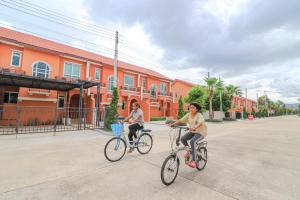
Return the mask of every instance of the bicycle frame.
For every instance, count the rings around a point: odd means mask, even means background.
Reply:
[[[126,134],[125,136],[125,131],[123,130],[122,134],[121,134],[118,136],[115,137],[120,138],[121,138],[125,141],[126,147],[126,149],[129,145],[130,147],[130,144],[128,140],[127,139]],[[139,138],[141,134],[142,130],[137,130],[137,138]],[[118,140],[116,145],[115,149],[118,149],[119,148],[120,140]],[[134,145],[134,148],[136,148],[136,145]]]
[[[191,150],[191,148],[190,147],[186,147],[184,146],[180,147],[180,141],[182,130],[188,130],[188,127],[186,126],[178,126],[173,128],[176,128],[174,129],[179,128],[178,138],[177,136],[176,141],[176,145],[174,149],[173,146],[173,141],[171,145],[172,152],[171,150],[171,155],[175,155],[176,159],[178,158],[178,152],[187,150]],[[203,146],[206,147],[207,145],[207,141],[201,141],[197,142],[198,147],[199,146]]]

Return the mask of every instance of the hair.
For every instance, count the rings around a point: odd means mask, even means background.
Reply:
[[[200,112],[202,108],[198,103],[192,102],[194,103],[190,103],[190,107],[192,105],[196,107],[197,111]]]
[[[140,108],[140,106],[138,102],[134,102],[133,105],[134,105],[139,108]]]

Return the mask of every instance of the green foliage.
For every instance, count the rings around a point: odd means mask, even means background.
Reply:
[[[109,107],[107,115],[104,121],[105,127],[109,129],[111,129],[111,127],[110,125],[116,122],[116,119],[118,115],[118,98],[119,100],[118,92],[117,88],[114,87],[113,89],[113,93],[112,100]]]
[[[215,90],[218,84],[218,79],[214,77],[207,77],[204,79],[207,85],[207,89],[209,104],[209,116],[210,120],[213,120],[213,114],[212,101],[214,97]]]
[[[224,112],[226,112],[230,109],[231,103],[231,99],[229,94],[225,91],[216,91],[212,100],[212,106],[214,111],[219,110],[220,110],[220,96],[222,93],[222,107]],[[209,102],[208,97],[206,103],[206,108],[209,109]]]
[[[241,90],[238,86],[235,86],[231,84],[227,86],[225,87],[227,88],[225,88],[227,92],[230,96],[232,98],[235,94],[236,96],[240,96],[242,95],[242,91]]]
[[[206,104],[207,96],[207,92],[205,88],[200,86],[195,86],[189,91],[188,96],[183,100],[188,103],[196,102],[202,107],[202,111],[206,111],[204,109]]]
[[[178,102],[179,107],[178,110],[178,114],[177,119],[181,119],[185,114],[183,107],[183,101],[181,97],[180,98]]]
[[[150,121],[165,121],[166,119],[166,117],[152,117],[151,116]]]

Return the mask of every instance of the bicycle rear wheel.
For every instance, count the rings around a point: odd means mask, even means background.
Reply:
[[[153,142],[152,136],[151,135],[147,133],[143,133],[139,138],[137,142],[137,149],[140,154],[145,154],[149,153],[152,148]]]
[[[177,156],[177,160],[175,155],[171,155],[167,157],[164,162],[161,169],[161,180],[166,186],[170,185],[174,182],[176,178],[178,173],[179,167],[180,161],[179,163],[179,159]]]
[[[207,149],[204,147],[199,147],[197,150],[196,155],[197,169],[200,171],[204,169],[207,163]]]
[[[104,151],[104,152],[106,159],[112,162],[114,162],[118,161],[123,158],[124,154],[125,156],[126,148],[126,143],[123,138],[118,137],[114,137],[108,141],[105,146]]]

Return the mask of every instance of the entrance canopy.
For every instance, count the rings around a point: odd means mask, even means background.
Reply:
[[[12,86],[30,88],[44,89],[62,91],[68,91],[77,88],[81,88],[86,89],[95,86],[97,86],[99,83],[91,81],[79,80],[73,80],[55,79],[43,78],[35,76],[29,76],[29,75],[13,73],[8,70],[0,68],[0,85],[3,86]]]

